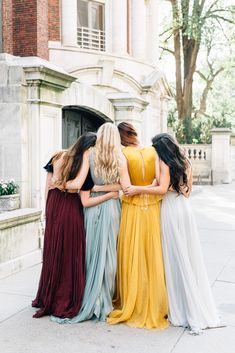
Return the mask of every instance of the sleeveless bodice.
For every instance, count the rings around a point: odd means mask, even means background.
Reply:
[[[154,147],[146,147],[139,149],[132,147],[124,147],[123,151],[128,163],[128,167],[131,183],[133,185],[137,185],[146,186],[151,184],[155,178],[155,169],[156,153]],[[123,196],[123,202],[133,203],[139,205],[145,205],[152,204],[162,199],[163,198],[157,195],[153,195],[141,194],[142,195],[128,196]]]
[[[156,155],[155,151],[153,147],[147,147],[138,149],[131,147],[127,147],[122,150],[128,162],[128,166],[131,182],[134,185],[148,185],[152,183],[155,178],[155,165]]]

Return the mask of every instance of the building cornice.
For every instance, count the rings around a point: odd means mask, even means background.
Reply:
[[[28,84],[34,84],[38,85],[42,83],[45,85],[48,85],[53,87],[59,89],[63,90],[69,87],[70,87],[71,83],[77,80],[77,78],[71,75],[57,71],[47,67],[41,66],[33,66],[31,67],[23,67],[24,69],[25,74],[25,78]]]
[[[0,61],[5,61],[7,65],[11,66],[20,67],[24,70],[25,75],[25,79],[28,84],[39,85],[43,82],[44,85],[50,85],[59,89],[63,90],[69,87],[71,83],[77,80],[78,78],[68,73],[60,67],[57,66],[45,60],[38,57],[19,57],[7,54],[0,54]]]
[[[118,92],[116,93],[111,93],[107,95],[107,97],[112,103],[115,109],[119,111],[124,110],[133,111],[131,110],[136,110],[140,112],[144,110],[149,103],[145,100],[135,96],[127,92]]]
[[[160,89],[161,93],[162,96],[168,98],[172,97],[172,93],[170,88],[168,84],[165,76],[163,72],[158,69],[156,69],[149,75],[147,76],[142,84],[142,87],[145,92],[153,91],[158,90]]]

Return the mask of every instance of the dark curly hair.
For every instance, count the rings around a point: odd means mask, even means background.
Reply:
[[[179,195],[181,192],[180,186],[185,185],[188,190],[188,180],[186,170],[188,166],[188,162],[186,156],[182,152],[179,147],[177,143],[172,136],[166,133],[158,134],[152,138],[152,144],[156,151],[160,159],[169,167],[170,171],[170,185]]]

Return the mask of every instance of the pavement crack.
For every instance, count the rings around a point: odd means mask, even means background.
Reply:
[[[32,298],[34,296],[25,294],[14,292],[1,290],[0,288],[0,294],[4,294],[15,295],[28,298]]]
[[[219,272],[216,277],[211,286],[212,288],[216,282],[216,281],[220,281],[219,278],[222,273],[233,257],[234,255],[233,253],[229,258],[225,264]]]
[[[20,310],[4,319],[0,321],[0,325],[5,322],[14,317],[23,312],[29,307],[31,306],[28,305],[26,306]]]
[[[170,349],[170,353],[173,353],[173,351],[178,343],[182,337],[186,329],[184,329],[178,337],[171,350]]]
[[[220,282],[225,283],[234,284],[235,286],[235,282],[223,280],[216,280],[216,282]]]

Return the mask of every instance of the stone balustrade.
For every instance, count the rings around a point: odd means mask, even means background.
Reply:
[[[193,171],[193,179],[195,184],[210,184],[229,183],[235,179],[235,173],[234,164],[235,156],[234,137],[230,138],[231,133],[230,129],[226,128],[215,128],[211,130],[212,136],[212,144],[210,145],[197,144],[185,145],[181,145],[187,156],[192,163]]]
[[[213,182],[213,177],[211,167],[211,154],[212,146],[210,145],[200,144],[194,145],[196,144],[192,144],[190,145],[182,145],[182,147],[185,151],[186,155],[192,164],[193,170],[193,179],[195,184],[212,184]]]

